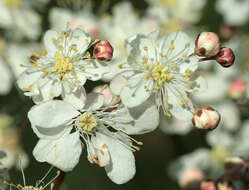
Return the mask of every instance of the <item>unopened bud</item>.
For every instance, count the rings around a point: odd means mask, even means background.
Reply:
[[[225,163],[225,167],[226,173],[229,178],[229,179],[234,180],[241,178],[245,172],[247,164],[245,162],[242,158],[238,157],[228,157],[227,159],[226,157]]]
[[[217,190],[234,190],[234,188],[232,184],[230,182],[226,181],[221,181],[217,182]]]
[[[228,94],[230,98],[234,99],[238,99],[242,98],[245,94],[246,93],[247,85],[245,81],[241,79],[238,79],[234,81],[230,84],[228,91]]]
[[[186,171],[181,175],[179,183],[180,183],[181,187],[186,188],[191,188],[192,190],[192,187],[200,186],[200,182],[202,181],[204,177],[203,172],[199,169],[191,169],[193,170],[188,170]]]
[[[215,181],[209,180],[211,181],[205,181],[201,183],[201,190],[217,190]]]
[[[219,112],[214,109],[211,107],[205,107],[201,108],[198,108],[195,113],[192,119],[192,122],[194,126],[200,129],[207,130],[211,130],[215,129],[218,125],[220,120],[220,116]]]
[[[217,34],[212,32],[203,32],[199,34],[195,42],[195,54],[199,56],[208,57],[212,57],[218,54],[220,50],[221,44],[220,46],[219,38]]]
[[[216,58],[216,60],[221,66],[226,67],[230,67],[232,64],[233,66],[233,64],[235,60],[235,56],[232,50],[232,49],[224,47],[223,47],[217,55]]]
[[[112,59],[113,53],[113,49],[111,45],[108,41],[104,40],[106,41],[101,41],[96,44],[93,51],[94,57],[100,61],[110,61]]]

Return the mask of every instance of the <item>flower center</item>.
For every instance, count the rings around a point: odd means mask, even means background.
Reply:
[[[21,1],[22,0],[3,0],[4,4],[9,8],[16,8],[20,7]]]
[[[72,62],[71,64],[70,59],[61,54],[57,53],[55,55],[55,64],[52,68],[52,72],[55,72],[60,79],[63,79],[64,75],[68,72],[72,71],[73,67]]]
[[[86,112],[84,113],[77,118],[77,123],[80,129],[86,132],[93,132],[96,128],[98,123],[96,117],[90,112]]]
[[[151,75],[156,84],[154,90],[157,91],[163,86],[166,81],[170,81],[174,76],[173,74],[169,72],[168,68],[158,62],[154,65],[154,66],[152,70],[151,71]]]

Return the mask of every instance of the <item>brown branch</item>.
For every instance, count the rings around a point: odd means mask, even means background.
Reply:
[[[59,190],[65,179],[66,173],[62,171],[61,172],[57,179],[55,180],[53,190]]]

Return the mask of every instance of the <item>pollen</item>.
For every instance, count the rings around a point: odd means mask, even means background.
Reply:
[[[65,74],[71,71],[72,71],[73,67],[72,62],[71,64],[69,58],[66,58],[64,55],[56,53],[55,56],[55,64],[52,68],[52,72],[56,73],[57,77],[58,76],[61,80]]]
[[[81,130],[85,132],[91,132],[95,131],[96,128],[98,124],[96,117],[90,112],[86,112],[84,113],[77,118],[77,124],[80,129]]]
[[[174,76],[173,74],[169,72],[168,68],[163,65],[159,63],[156,63],[151,71],[151,74],[152,78],[156,84],[154,90],[157,91],[163,86],[166,81],[170,81]]]

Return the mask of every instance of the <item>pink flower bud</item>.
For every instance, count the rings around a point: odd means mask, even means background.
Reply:
[[[110,61],[112,59],[113,53],[113,49],[111,45],[108,41],[104,40],[106,41],[101,41],[96,44],[93,51],[94,57],[100,61]]]
[[[228,157],[227,159],[226,157],[225,163],[225,167],[226,173],[229,179],[234,180],[241,178],[245,172],[247,165],[247,164],[242,158],[238,157]]]
[[[199,34],[195,42],[195,54],[199,56],[207,57],[211,57],[216,55],[219,53],[221,45],[220,46],[219,38],[217,34],[212,32],[203,32]]]
[[[230,84],[228,91],[228,94],[230,98],[236,99],[240,99],[241,98],[245,95],[247,87],[247,85],[245,81],[241,79],[238,79],[234,81]]]
[[[230,67],[232,64],[233,66],[233,64],[235,60],[235,56],[232,50],[232,49],[224,47],[223,47],[217,55],[216,58],[216,60],[221,66],[226,67]]]
[[[211,130],[215,129],[218,125],[220,120],[220,116],[219,112],[214,109],[211,107],[205,107],[201,108],[198,108],[195,113],[192,119],[192,122],[194,126],[200,129],[207,130]]]
[[[210,180],[211,181],[205,181],[201,183],[201,190],[217,190],[216,185],[216,183],[215,182]]]
[[[98,93],[103,94],[104,98],[104,106],[113,106],[118,103],[120,102],[120,98],[112,93],[108,85],[103,85],[99,86],[96,86],[98,87],[94,88],[93,92],[94,92]]]
[[[193,170],[188,170],[181,175],[179,183],[182,186],[180,187],[188,188],[186,187],[191,187],[197,185],[199,185],[202,180],[204,176],[203,177],[203,172],[201,170],[197,169],[191,169]]]

